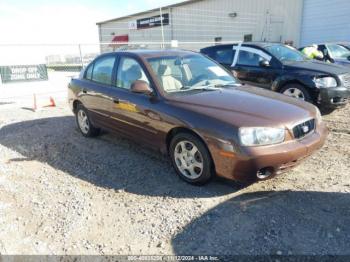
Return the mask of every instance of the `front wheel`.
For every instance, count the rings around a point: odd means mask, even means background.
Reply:
[[[312,102],[312,99],[308,91],[305,87],[299,84],[287,84],[287,85],[283,87],[280,89],[280,93],[292,97],[305,101],[310,102]]]
[[[213,176],[214,174],[213,162],[212,162],[210,154],[204,143],[192,134],[184,133],[180,133],[175,136],[171,141],[170,146],[170,154],[172,162],[176,172],[182,179],[191,184],[200,185],[207,183]]]
[[[81,104],[80,103],[77,107],[76,114],[76,121],[79,129],[83,136],[88,137],[93,137],[97,136],[100,132],[100,129],[93,126],[88,115],[88,113],[85,107]]]

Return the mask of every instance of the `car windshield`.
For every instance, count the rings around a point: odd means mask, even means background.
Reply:
[[[147,59],[164,90],[166,93],[173,93],[193,91],[210,91],[232,86],[239,85],[239,82],[231,75],[219,65],[207,58],[201,55],[193,54],[195,55],[179,56],[171,56],[152,58]]]
[[[350,43],[348,44],[343,44],[341,45],[350,51]]]
[[[273,55],[279,60],[282,62],[287,61],[304,61],[308,59],[303,55],[303,54],[292,47],[287,46],[278,44],[274,45],[273,45],[265,47],[265,49]]]
[[[330,44],[326,46],[328,47],[331,57],[334,58],[348,58],[350,55],[350,51],[346,48],[340,45],[334,44]]]

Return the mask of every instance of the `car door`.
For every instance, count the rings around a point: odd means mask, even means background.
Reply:
[[[328,62],[334,63],[334,61],[331,57],[328,49],[326,45],[322,44],[320,45],[318,45],[318,51],[321,51],[323,55],[323,61]]]
[[[241,46],[243,47],[238,47],[240,51],[236,50],[236,54],[237,58],[235,58],[231,69],[236,77],[242,81],[242,82],[257,86],[264,88],[270,89],[274,80],[276,76],[276,71],[274,67],[270,64],[272,57],[266,53],[259,49],[249,47],[245,47]],[[263,60],[269,63],[267,64],[262,64]]]
[[[116,80],[110,94],[113,103],[111,107],[111,118],[115,125],[115,129],[124,134],[132,137],[136,140],[146,143],[152,146],[157,144],[157,135],[158,131],[156,122],[160,122],[160,117],[157,111],[158,100],[150,96],[143,94],[135,93],[130,90],[131,86],[135,81],[140,80],[146,81],[149,85],[150,82],[142,63],[135,58],[125,55],[120,55],[117,69]]]
[[[90,64],[86,71],[83,82],[82,93],[80,98],[82,103],[88,110],[92,121],[97,125],[103,127],[108,127],[110,115],[111,100],[109,95],[112,84],[114,80],[114,73],[116,62],[116,56],[112,54],[100,57]]]

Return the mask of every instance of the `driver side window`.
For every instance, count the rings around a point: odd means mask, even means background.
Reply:
[[[130,89],[132,84],[137,80],[141,80],[146,81],[149,85],[149,81],[146,75],[141,66],[135,59],[126,57],[122,57],[119,63],[117,77],[117,87],[125,89]]]
[[[254,66],[259,66],[259,63],[265,59],[259,55],[255,53],[243,50],[240,50],[239,52],[238,63],[239,65]]]

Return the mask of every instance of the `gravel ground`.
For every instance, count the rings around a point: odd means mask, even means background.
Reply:
[[[350,106],[325,117],[331,132],[325,147],[294,170],[272,180],[258,183],[244,188],[230,181],[216,179],[205,187],[195,187],[182,182],[175,174],[167,157],[143,147],[131,141],[106,133],[96,139],[88,139],[81,136],[76,127],[74,117],[65,104],[34,113],[6,103],[0,103],[0,254],[205,254],[350,254],[350,125],[349,120]]]

